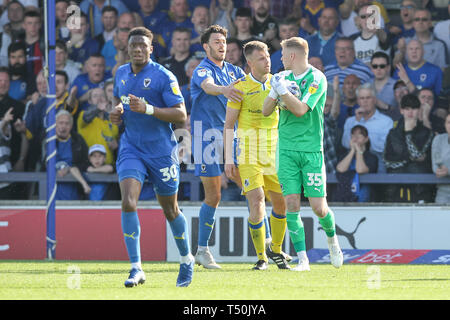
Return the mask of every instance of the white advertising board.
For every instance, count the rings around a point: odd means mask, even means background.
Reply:
[[[450,250],[450,207],[416,207],[412,206],[382,207],[338,207],[332,208],[335,214],[338,238],[343,249],[421,249]],[[210,243],[210,249],[217,262],[256,262],[256,257],[251,239],[248,230],[248,212],[247,207],[219,207],[216,212],[216,219]],[[326,236],[319,223],[318,219],[309,207],[305,207],[300,211],[305,228],[307,250],[314,248],[327,248]],[[185,206],[181,208],[188,222],[192,251],[195,255],[197,245],[198,233],[198,219],[199,207]],[[167,261],[179,262],[179,254],[169,226],[167,223]],[[295,254],[287,231],[283,251]],[[269,206],[266,212],[270,215],[271,210]]]

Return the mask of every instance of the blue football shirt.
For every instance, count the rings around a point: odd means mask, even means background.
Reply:
[[[133,73],[130,63],[120,66],[117,70],[114,81],[114,96],[122,101],[124,109],[122,116],[125,129],[124,133],[122,134],[119,152],[131,152],[140,156],[150,158],[157,158],[170,156],[177,145],[177,141],[173,132],[171,123],[163,121],[149,115],[131,111],[129,104],[129,99],[128,95],[132,94],[149,104],[153,105],[159,108],[168,108],[184,102],[177,80],[173,73],[151,60],[138,74]]]
[[[218,129],[223,132],[225,120],[227,102],[227,98],[222,95],[215,96],[205,93],[200,84],[207,78],[213,78],[215,85],[226,86],[239,79],[245,76],[244,70],[225,61],[221,68],[207,58],[204,58],[194,71],[191,81],[191,101],[192,105],[191,114],[191,127],[194,131],[194,121],[202,121],[202,133],[211,128]]]

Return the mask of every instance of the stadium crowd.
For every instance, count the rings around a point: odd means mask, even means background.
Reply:
[[[424,185],[375,187],[359,183],[359,176],[368,173],[433,173],[438,177],[448,176],[450,165],[450,67],[450,6],[447,1],[415,0],[391,1],[348,0],[193,0],[86,0],[78,1],[56,0],[56,94],[57,176],[72,174],[80,183],[58,183],[57,200],[120,200],[117,184],[91,184],[84,176],[84,172],[113,173],[120,139],[120,128],[110,122],[108,114],[113,108],[114,73],[119,66],[128,62],[127,39],[130,29],[143,25],[155,33],[152,59],[171,71],[177,77],[189,115],[191,106],[189,88],[193,71],[206,55],[199,40],[203,30],[215,23],[230,30],[225,60],[248,71],[242,51],[243,44],[253,40],[263,40],[270,48],[272,74],[282,70],[280,41],[297,35],[307,39],[309,46],[309,63],[324,72],[328,82],[327,101],[324,112],[324,148],[327,172],[336,174],[339,184],[328,188],[329,201],[437,202],[450,204],[450,185]],[[47,83],[43,68],[45,56],[43,0],[2,0],[0,7],[0,172],[45,170],[45,148],[47,95]],[[0,183],[0,199],[30,199],[35,192],[29,183]],[[238,187],[223,175],[222,200],[243,200]],[[188,146],[180,149],[181,169],[186,172],[194,170]],[[156,199],[152,186],[145,183],[140,198],[144,200]],[[179,194],[180,201],[189,199],[189,184],[181,183]],[[384,2],[397,3],[396,8],[382,6]],[[182,128],[191,131],[189,119]]]

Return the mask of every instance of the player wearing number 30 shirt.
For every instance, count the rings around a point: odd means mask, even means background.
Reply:
[[[194,258],[190,252],[189,238],[186,220],[178,207],[177,198],[179,179],[178,149],[171,123],[180,123],[185,121],[187,117],[183,99],[176,78],[172,73],[150,59],[153,35],[149,29],[139,27],[131,30],[128,36],[128,53],[131,59],[131,63],[120,66],[115,75],[114,86],[115,108],[110,114],[111,123],[124,126],[124,131],[121,137],[117,165],[122,201],[122,229],[131,267],[129,278],[125,282],[125,287],[133,287],[146,281],[141,265],[140,244],[140,224],[137,212],[137,204],[143,183],[147,179],[153,183],[157,197],[170,226],[181,257],[180,269],[176,285],[180,287],[186,287],[192,282]]]

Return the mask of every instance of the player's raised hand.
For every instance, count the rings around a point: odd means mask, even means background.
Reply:
[[[238,80],[234,82],[223,88],[223,94],[227,99],[232,101],[233,102],[240,102],[242,99],[243,92],[242,91],[235,88],[235,84],[236,84],[241,80]]]
[[[130,102],[129,101],[130,110],[136,112],[141,113],[145,113],[146,111],[146,103],[137,97],[131,94],[129,94]]]
[[[122,103],[119,103],[118,105],[113,108],[113,109],[109,114],[109,118],[112,124],[119,125],[122,121],[121,116],[123,113],[123,107]]]

